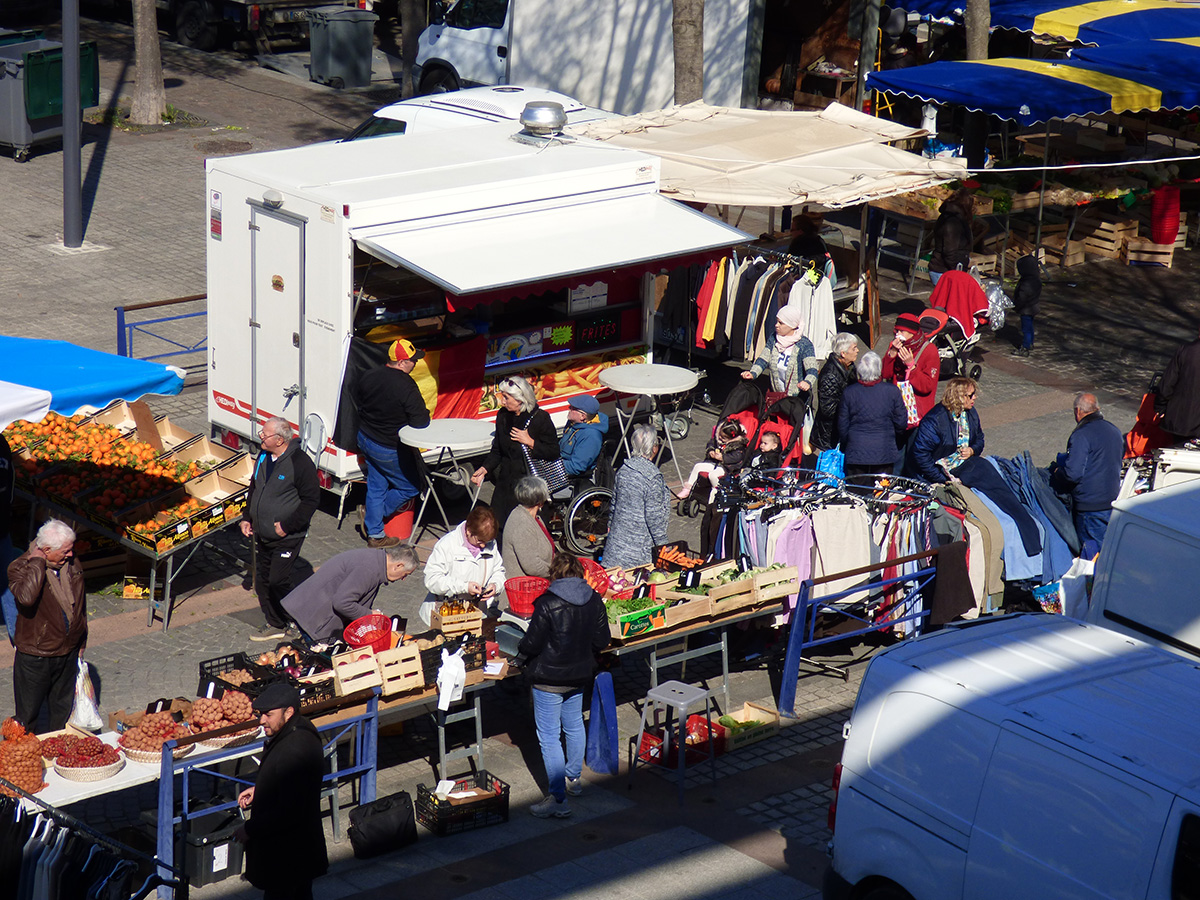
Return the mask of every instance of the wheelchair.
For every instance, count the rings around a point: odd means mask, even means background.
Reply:
[[[541,514],[549,532],[556,542],[577,556],[596,558],[602,553],[608,532],[613,492],[608,488],[596,485],[592,479],[594,469],[587,474],[572,478],[571,483],[552,495],[548,503],[543,506]]]

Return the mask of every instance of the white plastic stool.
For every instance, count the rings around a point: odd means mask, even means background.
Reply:
[[[678,723],[675,738],[677,745],[677,779],[680,806],[684,800],[684,781],[686,769],[687,733],[687,720],[690,713],[703,708],[705,718],[711,721],[712,707],[711,691],[677,681],[667,681],[654,687],[648,692],[643,708],[637,739],[633,746],[629,769],[631,781],[639,759],[649,713],[653,710],[652,729],[661,729],[662,739],[660,760],[665,761],[669,756],[672,739],[672,721],[678,716]],[[715,747],[710,733],[707,745],[713,783],[716,784]],[[662,710],[666,710],[666,722],[660,725],[658,713]]]

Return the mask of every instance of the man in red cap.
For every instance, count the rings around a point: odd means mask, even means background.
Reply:
[[[415,486],[418,476],[412,451],[399,443],[399,430],[405,426],[428,427],[430,415],[411,372],[424,353],[407,340],[396,340],[388,350],[388,362],[383,366],[365,373],[357,380],[353,394],[359,417],[358,448],[365,463],[367,487],[367,497],[362,512],[364,534],[371,549],[397,545],[400,540],[385,534],[383,521],[420,492]]]

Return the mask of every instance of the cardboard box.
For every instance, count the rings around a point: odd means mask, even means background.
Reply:
[[[172,423],[166,414],[155,419],[154,424],[164,452],[170,452],[195,439],[198,435]]]
[[[200,436],[164,455],[164,460],[169,461],[184,462],[195,461],[209,468],[214,468],[230,462],[243,452],[233,450],[211,440],[204,436]]]
[[[193,517],[193,536],[197,537],[214,527],[218,527],[225,522],[241,518],[245,508],[248,492],[247,488],[224,477],[223,473],[214,470],[197,477],[185,483],[184,488],[192,496],[209,504],[207,508]],[[198,533],[194,527],[198,519],[202,529]]]
[[[614,638],[623,640],[635,637],[657,629],[666,628],[665,609],[665,604],[657,604],[644,609],[620,615],[615,622],[610,622],[610,632]]]
[[[726,728],[724,746],[727,753],[743,747],[761,741],[778,733],[780,729],[780,717],[777,711],[748,701],[740,710],[729,714],[737,723],[756,722],[761,724],[741,730]]]
[[[240,453],[218,467],[222,476],[244,486],[249,486],[253,476],[256,457],[250,456],[244,453]]]
[[[121,596],[126,599],[134,599],[145,600],[149,599],[150,593],[149,577],[125,576]],[[155,599],[160,602],[163,598],[165,585],[161,579],[156,582],[155,589]]]
[[[119,733],[137,726],[146,714],[147,710],[119,710],[109,713],[107,720],[107,730]],[[156,708],[159,703],[163,702],[163,708],[171,711],[176,721],[182,721],[190,717],[192,709],[192,703],[188,698],[178,697],[168,702],[159,701],[148,704],[148,708]]]
[[[114,403],[90,417],[87,421],[114,427],[123,434],[128,434],[134,431],[137,423],[133,412],[128,402],[121,400]]]

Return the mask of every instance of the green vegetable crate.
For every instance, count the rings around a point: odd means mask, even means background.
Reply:
[[[634,638],[652,631],[666,627],[666,620],[665,616],[666,604],[659,604],[617,616],[616,621],[610,622],[610,630],[613,637],[622,640]]]
[[[732,752],[741,747],[758,742],[779,733],[780,729],[780,717],[777,711],[751,702],[746,702],[741,710],[721,717],[720,724],[725,727],[724,744],[724,752]]]

